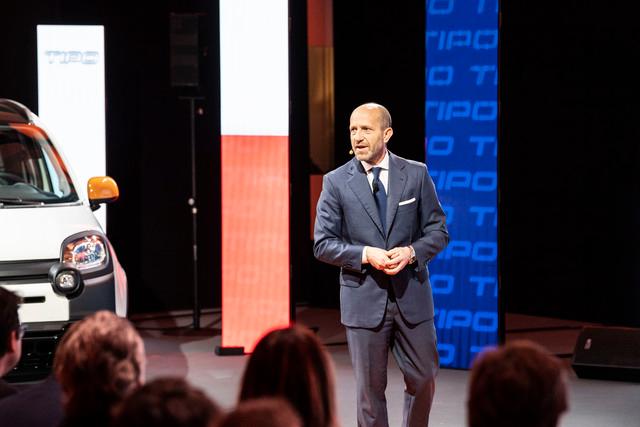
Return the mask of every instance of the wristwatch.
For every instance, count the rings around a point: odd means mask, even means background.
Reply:
[[[407,263],[412,264],[416,262],[416,257],[415,250],[411,244],[409,247],[411,252],[411,256],[409,262]]]

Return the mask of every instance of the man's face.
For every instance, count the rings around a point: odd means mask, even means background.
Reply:
[[[371,164],[378,164],[384,157],[387,142],[393,133],[391,127],[383,128],[381,117],[381,113],[377,108],[359,107],[352,114],[350,118],[350,136],[352,149],[357,159],[361,161],[365,161]]]

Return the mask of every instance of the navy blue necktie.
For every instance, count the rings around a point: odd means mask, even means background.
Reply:
[[[372,169],[373,177],[372,186],[374,198],[375,198],[376,204],[383,228],[386,233],[386,221],[387,199],[387,195],[384,187],[382,183],[379,178],[382,167],[375,167]]]

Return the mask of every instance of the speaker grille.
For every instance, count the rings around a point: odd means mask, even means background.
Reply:
[[[172,14],[170,17],[170,53],[171,85],[175,87],[197,87],[199,84],[199,72],[198,15],[190,14]]]

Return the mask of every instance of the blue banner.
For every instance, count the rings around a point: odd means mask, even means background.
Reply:
[[[447,217],[451,240],[448,246],[430,265],[431,277],[436,308],[435,322],[438,334],[440,361],[443,367],[467,368],[476,354],[488,345],[495,345],[498,341],[497,225],[498,221],[497,196],[498,185],[497,166],[498,74],[498,22],[499,0],[426,0],[426,161]]]

